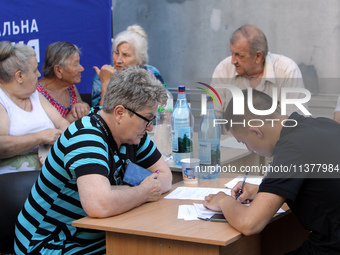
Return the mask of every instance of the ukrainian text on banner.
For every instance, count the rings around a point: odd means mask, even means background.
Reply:
[[[2,1],[0,12],[0,41],[8,40],[14,43],[23,43],[31,46],[35,49],[39,66],[39,71],[41,71],[47,46],[51,43],[58,41],[66,41],[74,44],[78,46],[82,53],[80,57],[81,64],[85,69],[82,75],[82,82],[76,86],[80,93],[91,93],[91,84],[95,71],[91,68],[95,65],[100,66],[111,63],[112,15],[111,4],[111,0],[73,0],[67,1],[35,0],[33,1],[21,0]]]

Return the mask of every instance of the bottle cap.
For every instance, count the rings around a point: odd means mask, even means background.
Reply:
[[[185,92],[185,86],[184,85],[180,85],[179,87],[178,85],[178,92]]]
[[[207,102],[213,102],[213,100],[211,96],[207,96]]]

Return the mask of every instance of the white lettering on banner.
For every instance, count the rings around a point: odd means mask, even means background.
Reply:
[[[7,30],[6,27],[8,28],[8,35],[11,35],[10,24],[10,22],[4,22],[3,29],[3,35],[2,33],[3,36],[6,35]]]
[[[40,46],[39,39],[31,39],[33,40],[29,40],[26,45],[27,45],[33,48],[36,54],[37,62],[40,63]],[[24,41],[19,41],[18,44],[24,44]],[[11,43],[14,45],[17,43],[13,42]]]
[[[37,23],[35,19],[33,19],[32,22],[31,31],[29,32],[33,33],[33,31],[34,31],[38,32],[38,28]]]
[[[37,62],[40,63],[40,50],[39,39],[36,39],[28,41],[27,45],[32,47],[35,50],[36,54]]]
[[[21,34],[28,33],[39,32],[39,31],[36,19],[32,19],[31,26],[31,28],[29,24],[29,20],[21,20],[19,25],[16,24],[16,21],[11,21],[13,22],[8,21],[3,23],[3,32],[0,31],[0,36],[11,35],[18,35],[20,32],[21,30]],[[12,27],[11,25],[12,22]]]
[[[29,33],[29,22],[30,21],[26,20],[26,24],[25,25],[23,19],[21,22],[21,34],[24,34],[24,28],[25,30],[25,27],[27,32],[25,33]]]
[[[20,27],[14,23],[16,22],[14,21],[12,21],[12,25],[13,35],[16,35],[20,33]]]

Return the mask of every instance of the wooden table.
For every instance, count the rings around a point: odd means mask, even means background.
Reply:
[[[266,227],[262,233],[255,235],[246,237],[232,227],[227,223],[203,221],[186,221],[177,219],[178,210],[178,206],[182,204],[193,204],[194,200],[186,200],[166,199],[162,199],[156,202],[144,204],[132,210],[120,215],[103,219],[98,219],[86,217],[73,222],[72,226],[106,231],[107,254],[160,255],[164,254],[207,255],[228,254],[269,255],[282,254],[299,246],[306,237],[306,233],[298,223],[291,213],[288,212],[275,216],[270,224]],[[213,180],[200,180],[196,186],[207,187],[224,187],[224,184],[231,179],[220,178]],[[173,185],[173,189],[179,186],[191,186],[181,182]],[[201,204],[202,201],[195,201]]]

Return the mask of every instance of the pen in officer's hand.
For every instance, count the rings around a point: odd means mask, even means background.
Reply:
[[[246,179],[249,172],[246,172],[245,176],[244,176],[242,184],[240,189],[236,197],[236,201],[238,199],[242,192]]]

